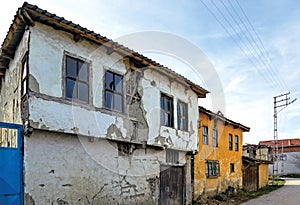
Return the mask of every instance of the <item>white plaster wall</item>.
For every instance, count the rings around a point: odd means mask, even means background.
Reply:
[[[182,85],[176,82],[171,83],[167,77],[163,76],[155,71],[147,70],[144,74],[143,87],[145,95],[143,97],[143,101],[145,109],[147,112],[146,116],[149,123],[152,126],[149,132],[148,144],[159,145],[163,145],[169,148],[175,148],[183,150],[187,150],[192,151],[197,150],[198,137],[198,103],[196,94],[190,90],[186,90]],[[165,93],[173,97],[174,113],[174,128],[166,127],[160,125],[160,97],[161,93]],[[188,107],[188,131],[182,131],[177,129],[177,106],[178,100],[187,103]],[[159,136],[168,139],[163,142],[157,140]],[[152,86],[150,82],[155,81],[156,86]]]
[[[124,200],[138,204],[157,204],[159,192],[158,182],[161,163],[165,163],[165,150],[157,150],[149,148],[135,150],[131,157],[118,156],[116,143],[109,143],[101,138],[107,137],[109,127],[115,125],[121,134],[121,138],[117,132],[111,134],[112,139],[121,140],[130,136],[125,124],[132,120],[126,114],[112,115],[102,111],[102,93],[104,68],[108,67],[116,72],[123,74],[126,72],[125,65],[119,61],[119,56],[115,54],[108,56],[103,48],[98,47],[86,41],[74,42],[71,35],[51,28],[36,22],[35,27],[31,28],[30,54],[29,59],[30,74],[38,86],[36,91],[49,97],[49,99],[31,96],[29,99],[30,125],[35,128],[31,136],[25,138],[25,192],[28,198],[34,200],[38,204],[57,204],[62,200],[72,204],[87,204],[94,200],[98,200],[93,204],[114,204],[119,203],[124,205]],[[185,157],[186,151],[197,150],[197,129],[198,111],[196,94],[190,90],[186,90],[182,85],[176,82],[171,82],[160,74],[147,69],[141,81],[142,89],[142,101],[149,130],[147,145],[161,145],[180,150],[180,163],[187,164]],[[87,105],[63,101],[62,81],[63,57],[65,51],[88,61],[91,73],[93,99],[91,104]],[[173,96],[174,102],[174,128],[160,127],[160,91]],[[188,132],[177,130],[177,100],[188,103]],[[191,198],[191,185],[187,182],[186,187],[187,200]],[[151,189],[148,178],[154,180],[156,189],[153,193]],[[157,137],[167,138],[166,144],[156,141]],[[185,178],[190,179],[190,170],[187,169]],[[53,96],[57,100],[50,100]]]
[[[72,35],[54,29],[53,28],[37,23],[31,30],[30,53],[29,63],[31,76],[36,80],[39,88],[39,92],[43,94],[60,98],[63,98],[62,83],[63,55],[65,51],[87,60],[91,69],[92,90],[93,96],[92,105],[79,106],[75,103],[69,105],[39,98],[31,97],[30,102],[30,120],[33,127],[62,132],[79,134],[98,137],[105,137],[107,130],[110,125],[115,124],[121,132],[123,138],[129,137],[127,131],[124,127],[124,116],[127,121],[126,115],[117,117],[113,115],[108,115],[93,108],[102,108],[103,79],[104,69],[109,68],[116,72],[123,74],[126,72],[125,65],[119,61],[120,57],[116,54],[108,55],[105,53],[105,49],[83,40],[77,43],[72,40]],[[156,72],[152,72],[150,69],[144,72],[144,76],[141,83],[143,92],[142,100],[149,129],[148,144],[153,145],[165,146],[181,150],[190,151],[197,150],[197,122],[198,118],[197,97],[195,93],[190,90],[186,90],[182,85],[176,82],[171,83],[169,79]],[[160,91],[173,96],[174,102],[174,128],[160,126]],[[177,101],[179,100],[188,103],[188,132],[177,130]],[[163,143],[156,138],[161,137],[165,139]],[[153,80],[155,85],[150,85]]]
[[[118,152],[115,143],[104,140],[90,142],[87,137],[80,139],[73,135],[61,134],[44,131],[36,131],[29,137],[25,137],[24,142],[25,147],[24,160],[24,176],[25,204],[29,204],[33,202],[36,204],[60,204],[63,202],[70,204],[158,204],[159,186],[159,174],[160,162],[164,160],[165,152],[161,150],[159,151],[140,149],[135,149],[131,156],[118,156]]]
[[[300,156],[300,152],[290,152],[286,153],[283,153],[287,155],[287,160],[285,161],[278,161],[278,173],[279,175],[292,174],[300,174],[300,160],[299,162]],[[273,164],[270,164],[269,167],[269,174],[272,175],[273,173]]]
[[[10,61],[9,68],[6,72],[0,93],[0,121],[5,122],[22,124],[21,115],[21,86],[22,60],[26,53],[28,49],[29,31],[25,31],[24,35],[21,41],[16,49],[14,58]]]
[[[36,22],[35,26],[31,28],[30,55],[30,59],[29,63],[30,69],[30,73],[39,83],[40,93],[46,94],[52,96],[59,97],[63,97],[62,88],[63,57],[65,51],[66,51],[75,56],[85,59],[89,64],[91,72],[92,88],[94,94],[93,101],[93,105],[97,107],[102,107],[102,96],[103,70],[105,65],[114,71],[123,74],[126,72],[125,65],[119,62],[118,61],[122,58],[116,54],[108,55],[105,52],[105,48],[88,42],[87,41],[75,42],[72,35],[65,32],[59,31],[45,25]]]

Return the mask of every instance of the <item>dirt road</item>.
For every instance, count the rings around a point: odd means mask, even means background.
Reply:
[[[296,179],[285,179],[286,181],[285,186],[274,191],[270,193],[244,203],[241,205],[282,205],[280,204],[287,205],[299,205],[300,203],[300,178]]]

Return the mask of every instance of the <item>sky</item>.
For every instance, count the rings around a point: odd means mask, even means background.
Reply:
[[[224,100],[224,108],[221,112],[228,118],[251,128],[250,132],[244,133],[243,144],[249,143],[256,144],[262,140],[273,140],[274,136],[273,132],[274,96],[289,92],[292,101],[295,97],[299,99],[278,113],[278,138],[283,139],[300,137],[300,42],[300,1],[296,0],[192,0],[188,1],[180,0],[155,0],[151,1],[145,0],[113,0],[109,1],[99,0],[92,0],[88,1],[82,0],[73,1],[67,0],[63,1],[57,0],[32,0],[28,2],[48,11],[96,32],[113,40],[121,40],[122,37],[142,32],[146,33],[151,31],[167,33],[186,40],[197,47],[208,59],[221,83]],[[212,92],[214,89],[208,79],[193,69],[187,59],[179,58],[167,52],[159,52],[154,49],[137,51],[176,71]],[[0,9],[0,42],[4,39],[18,7],[22,7],[23,1],[9,0]],[[200,99],[199,104],[216,112],[212,97],[209,93],[206,99]],[[192,52],[184,48],[184,52]]]

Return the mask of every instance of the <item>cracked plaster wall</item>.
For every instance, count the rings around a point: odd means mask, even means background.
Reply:
[[[64,52],[67,51],[87,60],[91,71],[92,104],[84,106],[78,106],[77,103],[65,104],[32,96],[29,100],[30,123],[32,127],[68,133],[76,133],[84,135],[99,137],[106,137],[108,127],[114,124],[122,135],[109,135],[113,138],[131,140],[133,136],[134,121],[138,122],[137,126],[138,140],[142,142],[146,141],[151,145],[167,146],[168,148],[172,148],[189,151],[197,150],[197,114],[197,97],[195,93],[189,89],[185,89],[182,85],[165,77],[160,73],[147,69],[138,76],[136,84],[138,94],[142,97],[140,102],[126,107],[125,115],[114,115],[104,112],[96,111],[95,108],[102,108],[103,94],[103,76],[106,68],[118,73],[125,74],[125,79],[133,78],[134,74],[130,73],[125,64],[118,60],[117,54],[107,55],[104,48],[98,47],[86,41],[75,43],[69,34],[57,31],[47,26],[37,23],[35,27],[31,28],[31,32],[30,55],[29,62],[31,78],[34,79],[31,90],[35,90],[48,96],[53,96],[61,99],[63,96],[62,69]],[[173,97],[174,105],[174,128],[160,126],[160,91]],[[178,99],[188,104],[188,132],[177,130],[177,105]]]
[[[6,71],[4,78],[0,78],[1,83],[0,98],[0,121],[3,122],[15,123],[22,124],[21,115],[21,74],[22,60],[24,56],[28,49],[29,31],[25,31],[24,36],[21,41],[15,52],[15,56],[10,62],[9,67]]]
[[[30,137],[25,137],[24,143],[25,143],[24,165],[25,195],[28,200],[27,204],[60,204],[63,200],[68,204],[158,204],[159,182],[159,174],[160,162],[164,161],[165,155],[163,150],[156,151],[153,149],[147,150],[143,148],[135,149],[131,156],[118,156],[118,152],[116,148],[116,143],[104,140],[90,141],[85,137],[81,139],[73,135],[61,134],[45,131],[34,131]]]
[[[25,139],[25,191],[29,198],[42,204],[49,203],[59,204],[65,201],[71,204],[99,204],[91,200],[107,200],[104,204],[113,204],[117,201],[123,204],[157,204],[159,192],[159,178],[160,164],[165,162],[165,150],[156,151],[152,148],[135,149],[133,157],[125,158],[117,155],[118,148],[116,143],[109,143],[110,150],[106,150],[107,141],[101,139],[105,138],[121,141],[131,141],[181,150],[180,155],[185,156],[186,152],[197,150],[197,122],[198,118],[197,95],[189,89],[185,89],[183,85],[149,69],[138,74],[127,69],[125,64],[119,60],[120,56],[115,53],[107,55],[105,49],[84,40],[76,43],[72,39],[72,35],[54,29],[37,22],[34,27],[30,27],[31,33],[29,64],[30,72],[30,90],[43,95],[31,95],[28,101],[30,126],[40,130],[34,130],[32,135]],[[87,61],[91,72],[92,103],[84,105],[63,99],[63,84],[62,80],[63,56],[66,51]],[[130,103],[126,108],[126,114],[111,113],[103,109],[103,76],[106,68],[124,75],[124,80],[135,79],[136,90],[142,100]],[[165,93],[173,97],[174,107],[174,128],[160,126],[160,92]],[[188,104],[188,132],[177,130],[177,105],[178,99]],[[187,201],[191,198],[191,186],[189,182],[186,186]],[[185,178],[189,179],[190,169],[187,169]],[[133,176],[137,173],[143,173],[141,177]],[[77,134],[79,138],[75,136],[71,137],[67,134]],[[186,164],[186,160],[182,159],[181,163]],[[99,197],[96,193],[101,191]],[[99,154],[102,150],[106,151]]]

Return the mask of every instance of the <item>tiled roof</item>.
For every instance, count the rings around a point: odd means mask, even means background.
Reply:
[[[223,121],[229,123],[227,124],[231,124],[235,127],[241,128],[244,131],[248,131],[246,132],[250,131],[250,128],[243,125],[239,123],[233,121],[223,116],[223,115],[220,111],[217,113],[215,113],[201,106],[198,106],[199,113],[200,112],[201,112],[213,117],[223,120]]]
[[[299,138],[296,138],[292,139],[284,139],[278,140],[278,146],[299,146],[300,144],[300,140]],[[275,146],[275,141],[273,140],[268,140],[266,141],[260,141],[259,144],[262,145]]]
[[[65,19],[47,11],[42,9],[35,5],[32,5],[26,2],[25,2],[21,8],[19,8],[17,14],[16,14],[4,41],[1,47],[0,62],[0,66],[2,66],[9,63],[9,59],[5,56],[14,55],[10,53],[13,52],[20,41],[25,30],[26,25],[33,25],[35,20],[42,23],[67,32],[79,34],[86,39],[103,44],[105,44],[105,46],[109,46],[117,52],[121,53],[137,60],[163,72],[174,77],[178,78],[182,81],[186,83],[193,91],[197,93],[199,97],[205,97],[209,91],[194,83],[188,79],[183,76],[164,66],[129,48],[103,36],[92,31],[86,28]]]

